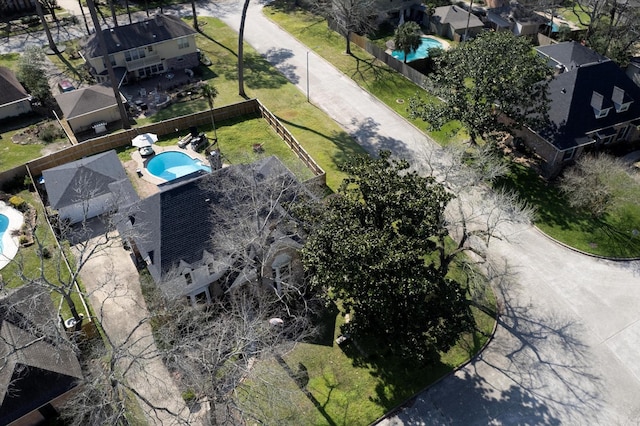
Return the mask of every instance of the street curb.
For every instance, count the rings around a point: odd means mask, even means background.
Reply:
[[[426,392],[430,389],[449,377],[455,374],[473,362],[475,362],[493,340],[498,327],[498,322],[500,315],[498,311],[498,302],[496,299],[496,315],[494,318],[494,323],[493,328],[487,340],[481,348],[469,359],[424,388],[418,391],[412,396],[408,398],[369,424],[369,426],[373,426],[378,424],[382,421],[394,415],[412,404],[418,396]]]
[[[531,226],[540,234],[556,244],[566,248],[577,253],[594,258],[599,259],[617,262],[627,262],[636,261],[640,260],[640,257],[622,258],[611,257],[605,256],[589,253],[573,247],[554,238],[549,235],[540,229],[535,225]]]

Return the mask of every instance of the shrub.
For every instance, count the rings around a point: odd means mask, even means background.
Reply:
[[[188,404],[192,404],[196,400],[196,396],[195,392],[191,389],[185,390],[187,391],[182,392],[182,397],[184,401]]]
[[[45,259],[49,259],[52,257],[52,253],[50,249],[47,247],[43,247],[41,253],[42,257]]]
[[[13,196],[9,199],[9,203],[15,208],[22,211],[25,208],[26,202],[24,199],[16,195],[17,196]]]
[[[39,138],[46,143],[50,143],[57,139],[63,137],[63,133],[62,130],[52,123],[50,123],[42,127],[39,134]]]

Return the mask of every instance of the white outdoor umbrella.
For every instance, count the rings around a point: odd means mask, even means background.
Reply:
[[[150,133],[145,133],[139,135],[132,139],[132,145],[136,147],[141,147],[150,146],[158,140],[158,136],[156,134]]]

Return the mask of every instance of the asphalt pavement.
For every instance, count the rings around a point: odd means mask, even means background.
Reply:
[[[614,262],[579,254],[552,241],[530,225],[513,227],[510,241],[493,241],[488,251],[495,265],[508,264],[503,282],[496,285],[501,313],[495,336],[484,352],[463,368],[422,392],[412,401],[382,421],[383,425],[506,424],[580,425],[584,424],[623,425],[640,424],[640,363],[636,360],[640,341],[640,262]],[[252,4],[247,17],[245,40],[272,63],[306,95],[307,91],[307,71],[310,101],[329,115],[372,154],[384,148],[400,156],[421,159],[426,155],[446,159],[438,147],[421,132],[360,88],[344,75],[262,15],[261,4]],[[198,14],[205,16],[216,16],[237,31],[240,21],[240,0],[215,3],[198,3]],[[1,40],[0,51],[16,49],[37,38],[31,35],[26,42]],[[189,5],[184,5],[180,14],[190,14]]]

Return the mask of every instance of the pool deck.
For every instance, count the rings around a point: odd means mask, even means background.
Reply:
[[[143,199],[160,191],[157,185],[167,182],[165,180],[157,177],[148,172],[146,166],[149,160],[153,158],[157,155],[163,152],[174,151],[184,153],[195,159],[197,159],[207,164],[206,158],[201,154],[193,150],[189,144],[184,148],[180,148],[176,145],[162,147],[164,146],[152,145],[156,155],[145,158],[142,158],[137,149],[131,155],[132,160],[124,164],[125,168],[139,194]]]
[[[2,239],[2,252],[0,255],[0,269],[1,269],[8,265],[18,252],[19,246],[19,238],[12,235],[15,231],[20,231],[21,228],[24,221],[22,213],[15,209],[7,205],[3,202],[0,202],[0,214],[6,215],[9,221],[8,227],[4,233]]]

